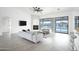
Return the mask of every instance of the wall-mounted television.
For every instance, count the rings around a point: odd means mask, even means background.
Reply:
[[[38,25],[33,25],[33,30],[38,30]]]
[[[27,25],[27,21],[19,21],[19,26],[26,26]]]

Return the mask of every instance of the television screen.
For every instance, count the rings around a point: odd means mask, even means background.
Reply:
[[[19,21],[19,25],[22,26],[26,26],[26,21]]]
[[[38,25],[33,25],[33,30],[38,30]]]

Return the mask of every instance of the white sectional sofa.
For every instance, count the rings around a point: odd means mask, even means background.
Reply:
[[[25,31],[20,31],[19,33],[18,31],[18,36],[19,36],[26,39],[35,43],[40,42],[43,38],[43,34],[40,32],[34,32],[30,31],[24,32]]]

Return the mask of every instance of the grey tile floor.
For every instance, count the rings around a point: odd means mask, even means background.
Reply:
[[[7,34],[5,33],[1,36],[0,37],[0,51],[72,51],[70,44],[70,38],[68,34],[63,34],[55,33],[57,34],[52,33],[47,36],[47,37],[42,39],[42,41],[37,44],[31,43],[33,42],[28,41],[25,39],[20,37],[15,34],[12,34],[11,37]]]

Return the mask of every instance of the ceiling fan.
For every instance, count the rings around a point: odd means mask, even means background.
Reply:
[[[38,12],[42,12],[44,10],[39,7],[33,7],[34,11]]]

